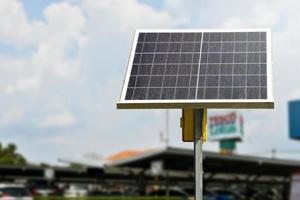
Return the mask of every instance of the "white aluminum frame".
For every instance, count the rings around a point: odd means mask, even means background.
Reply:
[[[130,57],[127,68],[125,76],[125,80],[123,82],[123,86],[119,102],[117,104],[117,109],[153,109],[176,108],[274,108],[273,89],[272,81],[271,42],[271,29],[148,29],[140,29],[135,32],[133,43],[131,49]],[[155,32],[163,32],[167,33],[178,32],[186,33],[189,32],[203,32],[201,33],[210,32],[267,32],[267,94],[267,99],[195,99],[173,100],[125,100],[126,93],[131,71],[133,65],[133,61],[136,49],[139,33],[142,32],[148,33]]]

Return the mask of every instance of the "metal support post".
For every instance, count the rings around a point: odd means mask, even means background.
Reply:
[[[203,141],[202,134],[202,122],[204,114],[204,110],[202,109],[195,109],[194,112],[194,127],[195,125],[194,134],[194,147],[195,167],[195,200],[203,200],[203,158],[202,145]]]

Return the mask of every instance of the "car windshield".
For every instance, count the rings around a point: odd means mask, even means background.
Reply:
[[[24,188],[20,187],[5,187],[7,188],[2,188],[1,187],[0,192],[7,194],[11,196],[29,196],[29,195],[28,191]]]

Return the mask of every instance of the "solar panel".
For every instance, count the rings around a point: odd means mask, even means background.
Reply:
[[[197,107],[224,108],[238,107],[245,108],[272,108],[274,104],[273,101],[271,85],[270,38],[270,31],[266,29],[256,29],[252,30],[236,30],[238,31],[224,30],[140,30],[136,32],[131,55],[118,108],[174,108]]]

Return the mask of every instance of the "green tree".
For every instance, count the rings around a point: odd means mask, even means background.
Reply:
[[[38,164],[41,166],[39,167],[47,168],[51,167],[51,165],[47,163],[41,162],[43,163]]]
[[[73,169],[78,169],[78,170],[86,168],[81,164],[77,163],[72,163],[68,166]]]
[[[0,165],[26,165],[26,160],[24,156],[18,153],[17,152],[17,147],[15,144],[9,143],[5,148],[0,142]]]

